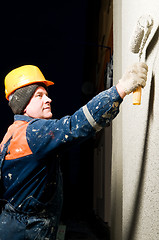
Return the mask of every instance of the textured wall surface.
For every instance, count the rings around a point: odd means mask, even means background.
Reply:
[[[113,141],[113,150],[119,151],[119,147],[121,152],[119,160],[122,165],[122,180],[119,172],[114,163],[118,162],[118,156],[113,154],[112,184],[116,178],[122,186],[122,201],[121,205],[122,213],[118,216],[116,221],[112,221],[112,228],[117,232],[112,234],[112,239],[119,239],[116,236],[118,231],[121,240],[155,240],[159,239],[159,164],[159,44],[158,40],[159,32],[159,4],[158,0],[146,1],[148,0],[122,0],[120,7],[121,19],[119,23],[119,17],[114,15],[114,28],[120,28],[122,37],[118,39],[114,33],[114,45],[117,46],[114,51],[115,60],[114,64],[124,72],[127,66],[138,60],[138,55],[134,54],[129,51],[128,44],[138,18],[144,14],[150,14],[154,20],[154,26],[144,49],[142,60],[147,62],[149,69],[147,85],[142,92],[142,104],[139,106],[132,105],[132,94],[126,97],[122,105],[121,115],[118,120],[114,121],[113,126],[113,139],[121,137],[121,144],[117,144],[116,140]],[[116,192],[116,199],[121,198],[121,193],[116,189],[117,185],[112,185],[112,201]],[[114,14],[118,4],[118,0],[114,0]],[[113,225],[120,222],[121,226],[119,230]],[[116,66],[113,70],[116,71]],[[115,130],[119,128],[122,130]]]

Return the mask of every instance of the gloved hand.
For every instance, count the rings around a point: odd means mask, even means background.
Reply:
[[[145,63],[141,62],[138,62],[129,67],[125,73],[124,73],[122,77],[119,81],[120,86],[122,87],[126,95],[132,92],[138,88],[139,86],[144,87],[145,87],[147,78],[148,67]]]

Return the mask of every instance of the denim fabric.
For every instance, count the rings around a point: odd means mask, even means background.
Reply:
[[[20,213],[15,210],[12,205],[6,203],[5,207],[0,216],[0,240],[36,240],[45,240],[50,239],[54,240],[56,239],[56,235],[55,226],[56,225],[54,217],[42,217],[42,215],[38,217],[39,216],[28,216],[30,215]]]
[[[0,216],[0,240],[11,240],[9,239],[16,240],[56,240],[56,236],[61,213],[63,196],[62,195],[62,178],[59,172],[59,181],[58,185],[57,190],[52,200],[48,202],[45,206],[41,203],[37,204],[39,208],[41,205],[41,211],[34,213],[21,212],[17,210],[9,203],[5,205]],[[30,199],[30,204],[35,204],[35,198]],[[23,203],[21,208],[23,209]]]

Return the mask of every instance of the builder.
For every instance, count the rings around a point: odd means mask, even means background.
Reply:
[[[146,83],[148,69],[146,64],[142,63],[137,63],[128,69],[117,85],[107,90],[102,92],[95,97],[71,116],[66,116],[59,120],[52,119],[51,104],[51,100],[48,96],[47,87],[54,83],[46,80],[40,70],[36,66],[28,65],[22,66],[11,71],[5,78],[5,91],[6,97],[12,110],[15,115],[14,122],[9,128],[1,144],[0,166],[1,180],[1,205],[2,211],[0,215],[0,240],[41,239],[56,239],[56,235],[63,201],[62,192],[62,180],[59,163],[59,157],[64,150],[71,144],[76,144],[92,136],[116,117],[119,112],[119,106],[125,96],[133,91],[139,86],[144,87]]]

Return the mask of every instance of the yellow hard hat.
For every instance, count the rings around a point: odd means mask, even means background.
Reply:
[[[5,85],[5,95],[7,100],[9,100],[9,95],[15,91],[17,89],[34,83],[41,82],[47,86],[49,86],[55,84],[51,81],[46,80],[42,73],[38,67],[33,65],[24,65],[13,70],[6,75],[4,83]]]

